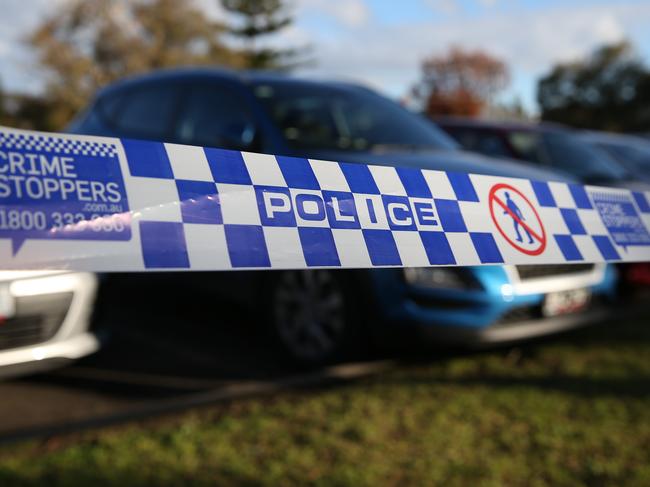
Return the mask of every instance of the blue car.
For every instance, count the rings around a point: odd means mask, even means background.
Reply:
[[[355,349],[363,342],[390,344],[406,338],[435,343],[471,344],[505,342],[555,332],[588,323],[603,315],[603,304],[614,295],[616,276],[612,266],[593,264],[430,268],[284,271],[176,274],[172,277],[177,285],[186,279],[262,312],[272,334],[289,356],[307,365],[333,361]],[[327,160],[406,166],[527,178],[561,180],[557,174],[517,163],[460,151],[456,143],[430,123],[388,99],[364,87],[346,83],[306,81],[279,75],[194,68],[159,72],[119,82],[101,91],[88,109],[73,122],[69,131],[85,134],[137,138]]]

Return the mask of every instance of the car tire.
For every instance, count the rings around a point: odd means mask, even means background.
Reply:
[[[272,273],[266,292],[269,328],[272,336],[285,357],[302,366],[310,367],[334,363],[351,357],[361,351],[365,346],[356,305],[355,307],[352,281],[346,278],[348,274],[337,271],[318,269],[319,270],[281,271]]]

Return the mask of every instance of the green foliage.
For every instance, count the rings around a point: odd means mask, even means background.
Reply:
[[[244,56],[246,68],[259,69],[289,70],[305,62],[303,58],[304,50],[299,48],[289,49],[283,49],[258,46],[260,39],[289,27],[293,21],[285,0],[221,0],[221,4],[224,9],[238,18],[237,24],[229,28],[230,34],[243,42],[244,48],[239,52]]]
[[[539,81],[537,98],[540,106],[542,119],[559,122],[578,127],[614,131],[647,131],[650,127],[650,74],[641,61],[636,57],[630,44],[625,42],[604,46],[598,49],[588,59],[558,65]]]
[[[0,485],[323,485],[358,486],[393,485],[498,486],[650,485],[650,333],[646,315],[634,323],[611,323],[607,328],[594,328],[548,342],[514,349],[443,358],[428,364],[404,365],[381,375],[343,387],[298,393],[287,393],[273,399],[248,400],[188,413],[162,421],[86,433],[78,437],[6,446],[0,449]]]
[[[291,16],[287,13],[287,9],[282,0],[221,0],[221,4],[226,11],[243,16],[243,25],[240,27],[233,27],[230,31],[234,34],[249,39],[254,39],[262,35],[274,33],[288,26],[293,22]]]

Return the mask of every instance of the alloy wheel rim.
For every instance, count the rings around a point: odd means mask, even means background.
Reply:
[[[331,272],[323,270],[309,270],[305,271],[288,271],[283,273],[275,289],[274,302],[274,318],[280,337],[289,350],[298,358],[315,361],[324,358],[335,350],[344,332],[345,327],[344,298],[341,288]]]

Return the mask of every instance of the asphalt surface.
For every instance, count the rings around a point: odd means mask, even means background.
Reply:
[[[196,305],[197,299],[191,292],[182,297],[177,290],[156,288],[143,293],[139,283],[129,287],[120,284],[103,293],[102,315],[97,319],[97,325],[105,339],[104,347],[97,353],[61,369],[42,374],[0,382],[0,440],[46,432],[54,427],[89,423],[109,417],[128,416],[131,411],[144,411],[161,404],[180,405],[185,397],[190,401],[217,392],[227,395],[253,393],[290,378],[300,377],[300,370],[279,360],[277,351],[271,348],[261,326],[239,308],[224,302],[213,302],[210,307]]]

